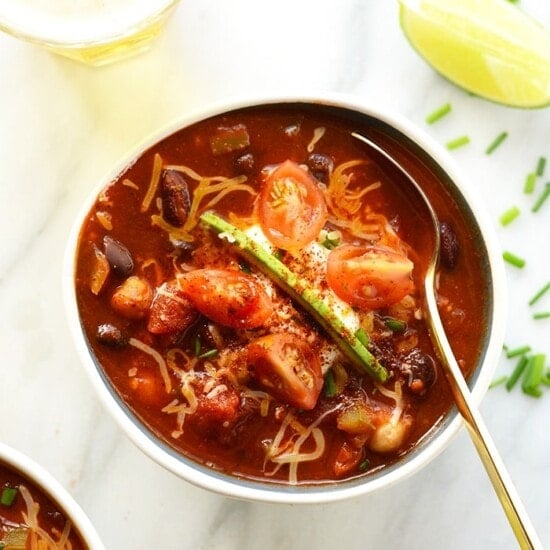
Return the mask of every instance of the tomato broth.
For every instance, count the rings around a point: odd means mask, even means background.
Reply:
[[[11,468],[0,463],[0,548],[10,548],[47,549],[84,550],[87,546],[76,531],[71,522],[60,509],[46,494],[27,479]]]
[[[113,390],[150,432],[184,456],[228,475],[277,483],[304,484],[354,478],[378,471],[408,453],[448,413],[453,400],[428,335],[422,309],[422,275],[431,253],[430,224],[400,190],[400,176],[376,159],[352,132],[373,136],[408,167],[433,201],[440,219],[443,248],[438,275],[438,305],[454,351],[466,376],[471,375],[483,352],[486,305],[480,298],[487,285],[479,250],[467,245],[477,237],[438,173],[403,142],[371,123],[328,109],[288,105],[243,109],[193,124],[148,149],[100,193],[80,232],[75,281],[82,326],[92,352]],[[368,366],[354,362],[347,346],[352,341],[361,352]],[[292,273],[295,289],[281,283],[276,270]],[[264,257],[260,259],[238,240],[242,238]]]

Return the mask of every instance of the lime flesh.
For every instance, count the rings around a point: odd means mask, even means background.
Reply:
[[[550,104],[550,33],[512,4],[504,0],[400,0],[400,24],[405,35],[416,50],[434,69],[462,88],[487,99],[515,107],[540,107]]]

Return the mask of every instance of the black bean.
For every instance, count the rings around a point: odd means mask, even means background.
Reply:
[[[164,220],[177,227],[181,227],[187,219],[191,205],[189,190],[187,183],[179,171],[171,170],[164,170],[161,183],[161,196]]]
[[[401,369],[407,378],[407,384],[410,390],[418,394],[423,394],[435,383],[437,376],[436,365],[434,359],[428,354],[417,348],[413,348],[403,359],[401,365]]]
[[[235,161],[235,166],[239,174],[249,174],[253,172],[255,167],[255,161],[254,157],[251,153],[247,153],[239,156]]]
[[[457,237],[451,226],[446,222],[441,222],[440,225],[441,252],[440,257],[441,264],[448,269],[455,269],[458,260],[459,250],[459,245]]]
[[[314,177],[315,177],[320,181],[324,183],[328,183],[330,174],[333,168],[333,162],[331,158],[326,155],[318,153],[311,153],[308,157],[306,163]]]
[[[122,243],[108,235],[106,235],[103,240],[104,250],[105,256],[112,269],[118,276],[125,277],[129,275],[133,271],[134,265],[132,256],[128,249]]]
[[[96,333],[96,338],[98,342],[108,347],[115,348],[119,348],[125,346],[127,342],[127,340],[120,330],[115,326],[108,323],[98,325]]]

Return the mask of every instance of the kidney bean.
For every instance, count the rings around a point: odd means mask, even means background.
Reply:
[[[179,171],[171,170],[164,170],[161,183],[161,196],[164,220],[177,227],[181,227],[187,219],[191,205],[189,190],[187,183]]]
[[[101,324],[97,327],[96,336],[97,341],[104,345],[108,347],[115,348],[120,348],[125,346],[127,342],[126,337],[122,333],[120,329],[113,325],[108,323],[104,323],[106,324]]]
[[[255,167],[255,161],[254,157],[251,152],[241,155],[235,160],[235,166],[237,170],[240,174],[249,174],[253,172]]]
[[[330,174],[333,168],[333,162],[331,158],[326,155],[319,153],[311,153],[308,157],[306,163],[310,170],[313,176],[321,182],[326,183],[329,181]]]
[[[446,222],[440,222],[440,238],[441,242],[440,257],[441,264],[448,269],[454,269],[458,261],[459,249],[459,244],[455,233],[451,226]]]
[[[106,258],[113,271],[119,276],[124,277],[128,276],[133,271],[134,265],[132,256],[128,249],[122,243],[108,235],[106,235],[103,240],[104,250]]]

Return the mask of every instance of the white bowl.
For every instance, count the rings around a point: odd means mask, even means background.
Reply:
[[[81,508],[62,485],[49,473],[42,467],[22,453],[0,442],[0,465],[4,465],[20,475],[43,492],[51,501],[57,505],[71,523],[74,529],[79,533],[82,540],[91,550],[103,550],[104,546],[90,521]]]
[[[490,221],[478,197],[445,149],[436,143],[424,132],[396,113],[386,111],[344,95],[330,94],[301,96],[248,98],[212,106],[200,112],[188,114],[155,133],[134,150],[100,182],[90,195],[76,219],[68,244],[65,261],[63,286],[66,312],[77,350],[100,399],[128,437],[147,455],[170,471],[196,485],[225,495],[252,500],[293,503],[315,503],[335,501],[368,493],[393,484],[412,474],[427,464],[446,447],[459,430],[462,421],[454,408],[448,413],[443,421],[423,438],[412,451],[396,463],[374,474],[352,480],[309,486],[284,486],[240,479],[216,472],[179,454],[157,438],[140,423],[112,389],[91,354],[81,328],[74,286],[75,257],[80,229],[100,190],[115,178],[148,148],[180,129],[210,117],[250,106],[286,104],[312,104],[347,110],[376,120],[379,125],[408,140],[409,147],[416,147],[427,155],[427,160],[443,174],[448,184],[449,192],[460,205],[479,236],[476,246],[483,258],[488,290],[486,298],[488,306],[487,316],[489,325],[479,363],[470,380],[474,402],[479,404],[492,378],[504,340],[506,300],[504,269],[499,247]]]

